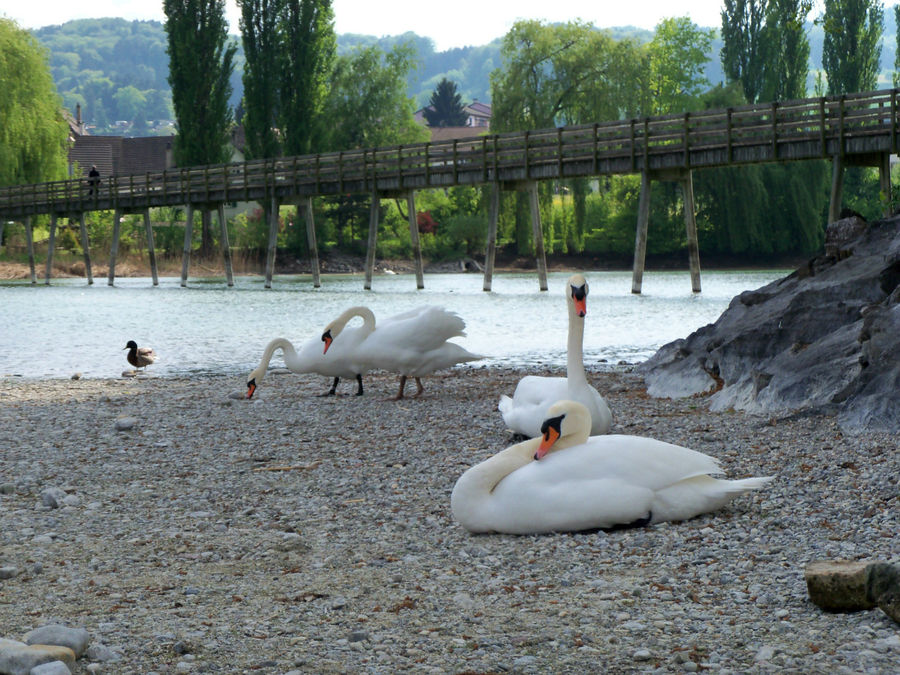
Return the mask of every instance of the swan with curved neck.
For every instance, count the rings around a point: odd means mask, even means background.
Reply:
[[[454,337],[464,336],[465,322],[456,314],[436,306],[424,306],[391,317],[377,324],[370,308],[359,306],[350,308],[329,324],[322,335],[326,353],[330,353],[332,343],[345,333],[347,323],[354,317],[361,317],[364,323],[359,329],[364,336],[355,348],[346,352],[343,358],[363,370],[383,370],[400,374],[400,388],[394,400],[403,398],[407,378],[414,377],[417,385],[416,397],[422,394],[424,388],[420,378],[462,362],[480,360],[483,356],[474,354],[449,340]]]
[[[583,342],[588,291],[588,283],[582,274],[574,274],[566,281],[566,299],[568,314],[567,360],[567,377],[525,376],[517,384],[513,397],[501,396],[498,407],[507,426],[512,431],[530,438],[539,435],[541,423],[549,406],[557,400],[565,399],[576,400],[586,406],[591,416],[591,435],[607,434],[612,424],[611,412],[606,402],[596,389],[588,383],[583,360]]]
[[[355,378],[357,382],[357,396],[363,395],[362,375],[366,372],[344,357],[348,353],[353,350],[366,335],[355,327],[351,327],[341,335],[341,339],[335,341],[334,348],[327,354],[323,351],[319,338],[311,339],[304,343],[298,352],[290,341],[284,338],[277,338],[269,342],[265,349],[261,362],[248,376],[246,397],[251,399],[264,378],[270,361],[276,351],[281,350],[285,366],[294,373],[316,373],[333,378],[331,388],[321,396],[335,395],[337,385],[341,378]]]
[[[718,461],[708,455],[651,438],[620,435],[589,436],[591,421],[588,410],[579,402],[562,400],[551,406],[541,426],[541,436],[511,446],[464,472],[450,494],[453,517],[469,531],[521,534],[573,531],[683,520],[721,508],[737,496],[762,487],[771,477],[724,480],[709,475],[723,473]]]

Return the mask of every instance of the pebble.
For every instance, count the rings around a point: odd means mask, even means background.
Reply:
[[[614,432],[649,435],[717,456],[729,476],[776,475],[768,488],[694,520],[633,530],[521,537],[467,534],[449,515],[449,494],[464,469],[512,443],[495,406],[501,394],[511,394],[523,371],[463,367],[426,380],[423,397],[395,402],[396,376],[369,375],[364,396],[318,397],[330,384],[325,378],[289,374],[264,380],[262,405],[223,405],[247,375],[142,379],[136,392],[134,380],[7,381],[0,413],[4,474],[0,488],[0,595],[0,647],[48,624],[86,631],[91,639],[72,673],[335,672],[597,672],[706,672],[717,673],[895,673],[900,653],[898,625],[879,609],[831,615],[809,602],[802,569],[809,560],[896,558],[898,439],[879,434],[843,435],[832,417],[776,417],[706,410],[702,400],[649,399],[639,378],[623,366],[590,373],[614,412]],[[129,433],[117,433],[117,420],[133,418]],[[534,368],[528,374],[561,374],[558,369]]]

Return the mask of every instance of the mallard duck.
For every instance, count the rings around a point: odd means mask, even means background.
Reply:
[[[143,368],[154,363],[158,357],[152,348],[148,347],[138,347],[135,341],[129,340],[126,345],[125,349],[129,350],[126,357],[128,362],[137,369]]]

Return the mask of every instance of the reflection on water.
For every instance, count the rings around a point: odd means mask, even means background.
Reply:
[[[128,367],[123,349],[129,339],[154,347],[161,358],[150,370],[158,376],[198,373],[244,374],[256,366],[269,339],[282,336],[297,344],[320,337],[323,326],[349,306],[366,304],[381,318],[424,304],[437,304],[459,313],[467,322],[467,337],[455,339],[472,352],[491,355],[483,364],[565,366],[567,319],[564,288],[568,273],[549,274],[549,291],[540,293],[536,273],[495,274],[491,293],[483,292],[481,274],[426,274],[424,290],[416,290],[414,274],[376,276],[371,291],[363,291],[363,275],[324,275],[320,289],[313,289],[309,275],[275,277],[272,289],[265,289],[262,277],[238,277],[230,290],[221,279],[193,279],[182,289],[178,278],[162,278],[155,288],[149,278],[121,278],[110,288],[102,278],[89,287],[83,279],[52,280],[50,287],[17,281],[0,284],[0,317],[0,374],[33,377],[68,377],[77,371],[86,377],[115,377]],[[589,369],[624,361],[632,364],[645,360],[664,344],[716,320],[734,296],[784,276],[784,270],[731,272],[707,271],[702,276],[703,293],[692,294],[688,272],[644,272],[642,295],[631,295],[631,272],[587,272],[590,290],[584,342],[585,362]],[[274,357],[272,365],[280,365],[280,356]]]

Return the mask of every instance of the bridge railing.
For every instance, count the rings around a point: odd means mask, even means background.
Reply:
[[[897,89],[833,97],[803,99],[696,112],[482,136],[457,140],[361,149],[104,178],[93,190],[86,178],[0,188],[0,218],[54,212],[63,214],[110,208],[132,209],[179,204],[202,204],[309,196],[398,191],[466,184],[523,181],[671,169],[792,160],[897,151]]]

